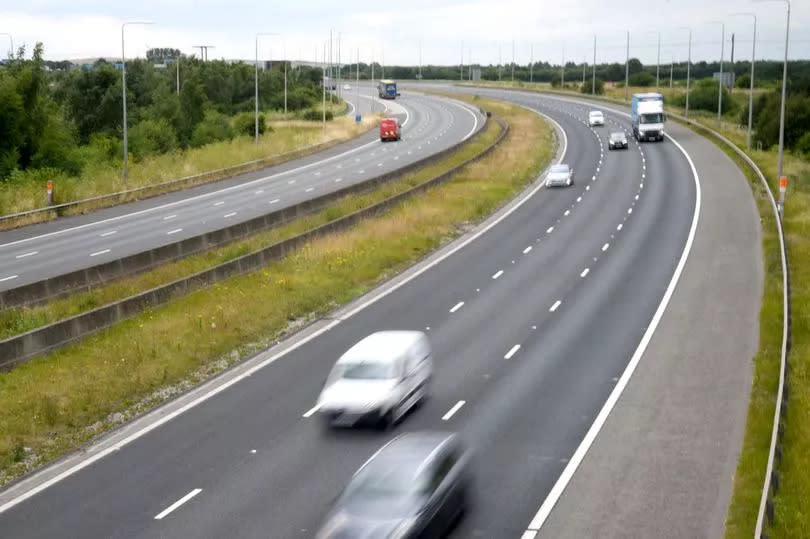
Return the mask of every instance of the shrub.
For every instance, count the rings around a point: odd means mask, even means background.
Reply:
[[[697,110],[702,110],[710,112],[716,112],[718,103],[718,81],[711,79],[703,79],[696,82],[695,87],[689,93],[689,97],[690,109]],[[728,113],[733,112],[737,107],[736,102],[732,100],[730,94],[726,88],[723,88],[723,112]],[[685,106],[685,95],[676,97],[675,102],[680,106]]]
[[[795,148],[797,152],[803,154],[806,158],[810,159],[810,132],[805,132],[801,137],[797,143]]]
[[[744,74],[737,78],[735,82],[735,87],[740,88],[750,88],[751,79],[749,74]]]
[[[647,72],[639,72],[629,76],[629,82],[631,86],[648,87],[654,85],[655,81],[655,77],[651,74]]]
[[[233,126],[234,132],[238,135],[255,136],[255,112],[244,112],[235,116],[233,120]],[[258,130],[260,135],[264,134],[267,130],[267,125],[265,117],[263,113],[260,113],[258,117]]]
[[[561,85],[561,74],[557,72],[556,72],[552,74],[551,81],[551,86],[554,88],[559,88]]]
[[[604,81],[597,78],[594,83],[593,78],[591,81],[587,81],[584,85],[581,85],[580,91],[584,94],[591,94],[593,89],[596,95],[604,95]]]
[[[322,121],[323,117],[323,111],[319,109],[310,109],[306,110],[302,116],[303,119],[309,121]],[[326,120],[328,121],[332,120],[334,116],[332,111],[328,110],[326,112]]]
[[[194,128],[190,142],[191,147],[200,147],[215,142],[229,139],[233,137],[233,130],[227,117],[220,113],[212,110],[206,111],[204,119]]]
[[[177,146],[177,136],[174,130],[167,120],[163,119],[145,120],[140,122],[130,129],[130,152],[137,158],[164,153],[174,150]]]

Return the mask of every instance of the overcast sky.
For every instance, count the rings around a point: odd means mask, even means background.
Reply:
[[[281,58],[286,47],[287,58],[313,60],[321,56],[331,28],[342,33],[343,62],[355,58],[359,47],[361,60],[384,59],[386,64],[418,64],[420,41],[423,64],[459,64],[463,41],[464,63],[498,63],[499,52],[504,63],[511,61],[513,39],[517,63],[528,63],[533,45],[534,59],[560,63],[565,48],[565,60],[592,61],[594,33],[597,37],[597,62],[625,60],[625,31],[630,30],[631,54],[646,64],[656,64],[658,31],[661,35],[661,63],[686,59],[688,30],[680,27],[691,26],[693,33],[693,60],[716,59],[720,56],[721,26],[710,21],[725,21],[727,43],[725,56],[728,60],[731,33],[736,34],[736,59],[751,58],[752,18],[730,15],[741,10],[758,14],[757,58],[779,59],[783,55],[786,3],[777,1],[760,3],[749,0],[620,0],[616,2],[601,0],[422,0],[337,2],[333,0],[264,1],[230,0],[141,0],[127,3],[98,0],[30,0],[26,3],[0,0],[0,31],[12,34],[16,46],[43,41],[48,59],[66,59],[121,56],[121,22],[128,20],[152,20],[155,25],[126,27],[127,56],[143,56],[148,47],[175,47],[190,55],[195,52],[193,45],[210,44],[209,58],[254,58],[254,39],[257,32],[278,32],[283,36],[260,38],[259,58]],[[810,2],[793,0],[789,58],[810,58]],[[0,35],[0,51],[9,49],[7,37]]]

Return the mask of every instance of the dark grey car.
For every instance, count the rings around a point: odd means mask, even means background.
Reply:
[[[625,133],[621,131],[613,132],[609,135],[608,143],[609,149],[615,149],[619,148],[628,149],[628,143],[627,138]]]
[[[469,455],[457,435],[449,433],[414,432],[401,435],[382,447],[356,472],[328,515],[316,537],[320,539],[372,539],[437,538],[445,536],[467,508],[470,484],[469,471]]]

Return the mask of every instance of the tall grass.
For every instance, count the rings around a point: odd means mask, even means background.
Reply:
[[[464,224],[481,220],[525,186],[551,158],[553,131],[543,120],[515,106],[491,101],[478,101],[510,122],[510,133],[505,142],[485,158],[464,168],[452,181],[413,198],[377,218],[370,219],[349,230],[316,240],[265,269],[207,288],[140,315],[89,338],[0,375],[0,484],[81,444],[106,429],[223,368],[249,353],[268,345],[302,321],[324,313],[362,293],[461,233]]]

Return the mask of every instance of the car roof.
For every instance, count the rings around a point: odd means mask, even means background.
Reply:
[[[565,164],[555,164],[550,167],[550,172],[567,172],[569,169],[569,165]]]
[[[450,432],[430,431],[417,431],[403,434],[393,439],[372,455],[360,469],[375,469],[379,466],[386,469],[393,465],[402,466],[411,466],[417,469],[421,467],[443,448],[450,444],[458,443],[456,434]]]
[[[426,336],[421,331],[389,330],[372,333],[355,344],[341,356],[337,363],[359,361],[387,361],[400,356],[402,351]]]

